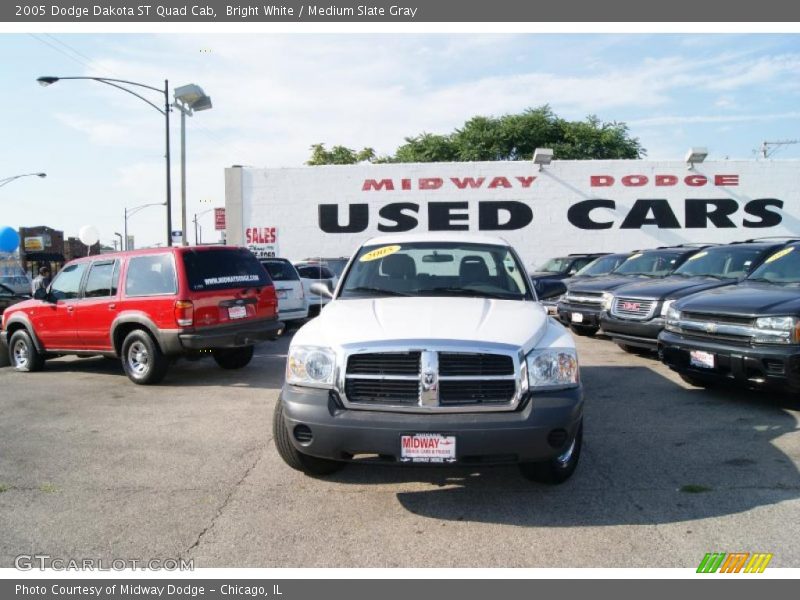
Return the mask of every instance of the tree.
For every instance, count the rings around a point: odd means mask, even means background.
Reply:
[[[393,156],[376,157],[372,148],[366,148],[359,153],[336,145],[329,152],[320,144],[313,146],[314,153],[307,164],[350,164],[364,160],[372,162],[425,162],[530,160],[536,147],[553,148],[555,159],[635,159],[647,155],[637,138],[631,137],[627,125],[617,122],[604,122],[592,114],[582,121],[571,121],[558,117],[547,104],[537,108],[529,108],[521,113],[494,117],[476,116],[466,121],[462,127],[448,134],[423,133],[417,136],[405,138],[405,143],[398,148]],[[337,150],[343,151],[348,162],[337,162]]]
[[[306,164],[311,165],[336,165],[355,164],[361,162],[373,162],[377,159],[373,148],[364,147],[360,152],[340,145],[333,146],[330,150],[326,149],[323,143],[319,143],[311,146],[312,153],[311,157]]]

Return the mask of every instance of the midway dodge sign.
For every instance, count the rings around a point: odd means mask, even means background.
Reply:
[[[499,235],[510,241],[529,263],[564,252],[617,251],[694,242],[724,242],[755,237],[791,235],[798,231],[800,212],[800,161],[728,161],[699,163],[689,170],[684,162],[621,161],[556,161],[540,170],[530,162],[438,163],[336,166],[279,169],[233,168],[225,170],[228,242],[246,245],[245,232],[266,222],[281,229],[281,255],[294,259],[315,256],[348,256],[363,238],[386,233],[441,231],[461,231]]]

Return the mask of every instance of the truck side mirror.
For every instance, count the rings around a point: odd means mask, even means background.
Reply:
[[[567,287],[562,281],[557,280],[539,279],[534,285],[539,300],[543,300],[560,296],[566,293]]]
[[[311,293],[320,296],[329,298],[333,298],[333,295],[329,288],[324,284],[320,282],[312,283],[309,289]]]
[[[41,287],[36,289],[33,295],[33,299],[44,301],[50,301],[48,291],[44,288]]]

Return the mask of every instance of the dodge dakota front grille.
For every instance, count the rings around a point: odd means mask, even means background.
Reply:
[[[519,368],[516,353],[484,352],[463,352],[439,350],[367,352],[359,351],[348,355],[344,374],[339,387],[346,405],[351,408],[382,410],[407,410],[429,412],[460,410],[464,411],[507,410],[513,409],[519,401]]]
[[[612,303],[611,314],[615,316],[627,319],[642,320],[646,320],[652,317],[657,301],[653,299],[647,299],[620,297],[615,297]]]

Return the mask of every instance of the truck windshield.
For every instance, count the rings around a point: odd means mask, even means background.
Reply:
[[[621,264],[625,259],[625,255],[619,255],[617,256],[607,256],[596,259],[578,271],[575,275],[585,277],[595,277],[609,274]]]
[[[712,277],[726,279],[737,279],[745,276],[758,261],[765,249],[764,247],[743,247],[728,247],[710,248],[693,255],[672,274],[676,276],[691,277]]]
[[[557,258],[552,258],[548,260],[542,265],[535,269],[536,272],[553,273],[563,273],[567,271],[572,261],[569,257],[559,257]]]
[[[670,273],[674,268],[681,254],[673,252],[668,252],[650,251],[652,252],[638,253],[631,256],[614,271],[615,274],[630,275],[643,275],[655,277],[661,277]]]
[[[375,296],[450,296],[479,297],[515,300],[532,299],[525,273],[515,255],[508,247],[485,244],[450,242],[413,242],[415,243],[362,247],[348,271],[340,294],[340,298],[351,298]]]
[[[773,254],[765,260],[763,264],[753,271],[748,280],[753,281],[762,281],[779,284],[795,284],[800,283],[800,247],[796,246],[789,246]]]

